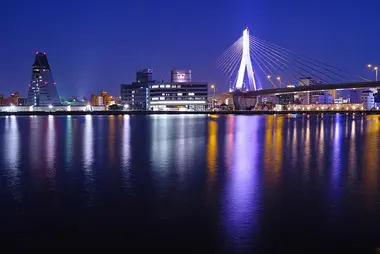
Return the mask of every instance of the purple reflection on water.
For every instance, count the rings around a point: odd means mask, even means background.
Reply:
[[[341,142],[343,137],[341,128],[342,130],[341,116],[337,114],[337,118],[335,119],[334,128],[333,148],[332,165],[332,181],[333,191],[336,192],[338,187],[340,174],[341,170]]]
[[[224,223],[226,229],[229,245],[234,245],[238,243],[241,246],[247,244],[251,241],[253,232],[257,226],[257,216],[260,199],[260,172],[258,166],[257,156],[258,152],[258,125],[260,117],[244,116],[238,116],[235,123],[236,129],[233,150],[233,157],[232,168],[230,171],[230,176],[226,185],[223,214]]]

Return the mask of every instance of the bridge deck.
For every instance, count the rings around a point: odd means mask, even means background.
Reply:
[[[305,92],[313,92],[331,90],[359,89],[364,88],[380,88],[380,81],[369,81],[367,82],[348,83],[330,84],[322,84],[307,86],[303,86],[292,88],[283,88],[269,89],[253,91],[245,92],[232,92],[233,95],[248,97],[253,97],[267,95],[274,95],[294,93]]]

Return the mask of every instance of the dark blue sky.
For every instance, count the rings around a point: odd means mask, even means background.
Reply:
[[[151,67],[154,71],[154,78],[168,80],[171,68],[190,68],[193,72],[193,80],[200,81],[216,82],[219,88],[227,85],[216,67],[216,60],[240,35],[247,24],[250,28],[251,34],[276,44],[360,75],[370,76],[364,67],[368,63],[380,63],[380,1],[376,0],[205,0],[182,1],[168,0],[126,0],[122,1],[70,0],[31,1],[27,0],[2,0],[0,12],[0,44],[2,51],[0,65],[0,93],[8,94],[15,91],[19,91],[26,96],[35,51],[43,51],[47,53],[60,94],[65,96],[78,95],[89,95],[94,92],[98,93],[103,88],[115,95],[119,95],[119,84],[134,81],[136,68]]]

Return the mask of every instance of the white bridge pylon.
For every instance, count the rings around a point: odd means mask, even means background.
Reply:
[[[250,54],[250,46],[249,41],[250,41],[248,28],[246,28],[243,32],[243,49],[241,61],[240,66],[238,71],[238,75],[237,80],[235,85],[235,89],[239,90],[243,90],[243,84],[245,71],[247,70],[247,72],[249,83],[249,87],[244,87],[245,88],[249,90],[257,90],[254,75]]]

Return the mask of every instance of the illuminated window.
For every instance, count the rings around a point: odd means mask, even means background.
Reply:
[[[160,85],[160,88],[165,88],[165,85]]]
[[[177,93],[178,96],[181,96],[183,94],[181,93]]]
[[[160,97],[160,100],[165,100],[165,97]]]
[[[190,96],[194,96],[196,94],[192,93],[187,94]]]
[[[173,85],[170,87],[175,88],[176,88],[176,85]]]
[[[152,85],[151,88],[159,88],[159,86],[157,85]]]
[[[170,85],[166,85],[166,88],[170,88],[171,86]]]
[[[159,100],[159,98],[157,97],[152,97],[152,100]]]

